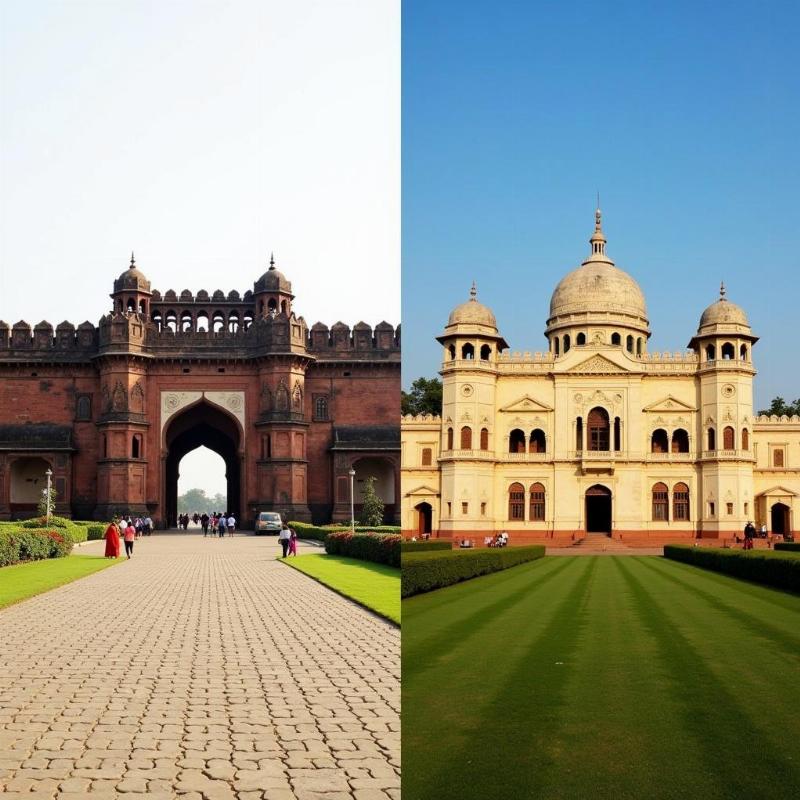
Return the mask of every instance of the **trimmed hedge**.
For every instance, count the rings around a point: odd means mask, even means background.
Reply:
[[[317,526],[302,522],[292,521],[288,521],[288,526],[295,530],[299,538],[309,539],[324,542],[330,533],[350,532],[350,527],[346,525],[337,525]],[[397,526],[379,526],[373,527],[355,526],[355,533],[399,534],[401,529]]]
[[[756,550],[745,551],[736,549],[700,548],[678,545],[665,545],[664,556],[670,559],[777,588],[800,592],[800,559],[793,553]]]
[[[400,567],[401,563],[401,539],[399,535],[372,533],[352,533],[348,530],[344,532],[330,532],[325,541],[325,549],[328,554],[341,555],[363,560]]]
[[[452,541],[444,539],[434,539],[436,540],[412,541],[403,541],[401,547],[402,553],[411,552],[421,552],[438,551],[453,550]]]
[[[73,543],[86,542],[88,537],[88,529],[86,524],[78,524],[67,518],[56,516],[51,516],[49,521],[43,516],[22,521],[19,525],[23,528],[28,529],[56,529],[64,531],[72,539]]]
[[[87,526],[87,540],[91,541],[95,540],[104,539],[107,524],[100,524],[92,523]]]
[[[22,562],[67,556],[72,551],[73,542],[70,536],[62,529],[35,529],[27,527],[20,527],[15,529],[3,528],[0,532],[0,566],[6,566]]]
[[[401,596],[406,597],[430,591],[541,558],[545,555],[545,548],[542,544],[532,546],[505,548],[491,548],[472,550],[452,550],[446,553],[441,551],[412,553],[404,555],[402,561]]]
[[[774,551],[787,551],[800,552],[800,542],[783,542],[781,543],[774,543]]]

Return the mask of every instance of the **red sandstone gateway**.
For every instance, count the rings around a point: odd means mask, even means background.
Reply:
[[[203,444],[220,455],[226,463],[228,510],[250,528],[260,510],[276,511],[291,519],[321,522],[349,519],[350,468],[355,468],[357,483],[373,475],[391,522],[399,511],[400,329],[382,321],[373,329],[361,321],[351,330],[345,323],[308,325],[293,312],[291,284],[270,259],[270,267],[242,297],[237,291],[158,293],[131,259],[130,266],[114,283],[113,308],[98,324],[61,322],[54,331],[50,323],[0,325],[0,520],[33,515],[50,467],[57,492],[56,513],[82,518],[108,519],[117,513],[148,514],[160,525],[176,524],[178,465],[184,455]]]

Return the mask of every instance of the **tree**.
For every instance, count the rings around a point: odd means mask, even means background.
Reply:
[[[384,503],[375,491],[374,485],[376,481],[376,477],[370,477],[366,479],[362,493],[362,507],[360,519],[360,524],[368,527],[378,526],[382,524],[384,516]]]
[[[48,495],[48,490],[46,488],[42,490],[42,494],[38,504],[38,512],[39,516],[44,517],[51,515],[54,509],[57,495],[55,487],[51,486]]]
[[[401,414],[427,414],[440,415],[442,408],[442,382],[437,378],[427,379],[421,376],[412,383],[410,392],[401,391]]]
[[[218,493],[211,497],[207,496],[204,490],[195,488],[189,490],[178,497],[178,513],[201,513],[223,512],[228,511],[226,496]]]
[[[792,402],[787,404],[783,398],[779,396],[773,399],[769,409],[759,411],[759,415],[778,416],[787,416],[800,415],[800,397]]]

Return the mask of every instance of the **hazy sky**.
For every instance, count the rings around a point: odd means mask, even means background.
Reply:
[[[729,299],[743,306],[760,341],[754,351],[757,406],[768,405],[772,396],[800,397],[798,190],[800,183],[800,71],[797,64],[800,6],[790,0],[711,2],[517,2],[404,0],[403,7],[403,382],[437,374],[442,351],[433,338],[442,331],[450,309],[467,299],[471,280],[477,280],[479,299],[491,307],[512,350],[545,350],[544,332],[551,293],[559,280],[588,256],[596,192],[600,191],[609,256],[638,280],[645,294],[652,328],[651,351],[683,350],[696,329],[702,310],[717,299],[720,280],[726,281]]]
[[[89,0],[0,2],[0,320],[96,322],[109,307],[113,279],[127,267],[131,250],[155,289],[248,290],[268,265],[270,250],[293,284],[296,311],[310,322],[399,322],[400,0],[261,0],[209,1]],[[182,464],[182,474],[210,491],[222,490],[223,481],[202,482],[218,462],[198,457]]]

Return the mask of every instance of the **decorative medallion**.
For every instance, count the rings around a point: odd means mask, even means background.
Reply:
[[[466,397],[470,397],[474,391],[473,386],[469,384],[464,384],[461,389],[462,395]]]
[[[726,384],[722,386],[721,392],[723,397],[730,398],[736,395],[736,387],[732,384]]]

